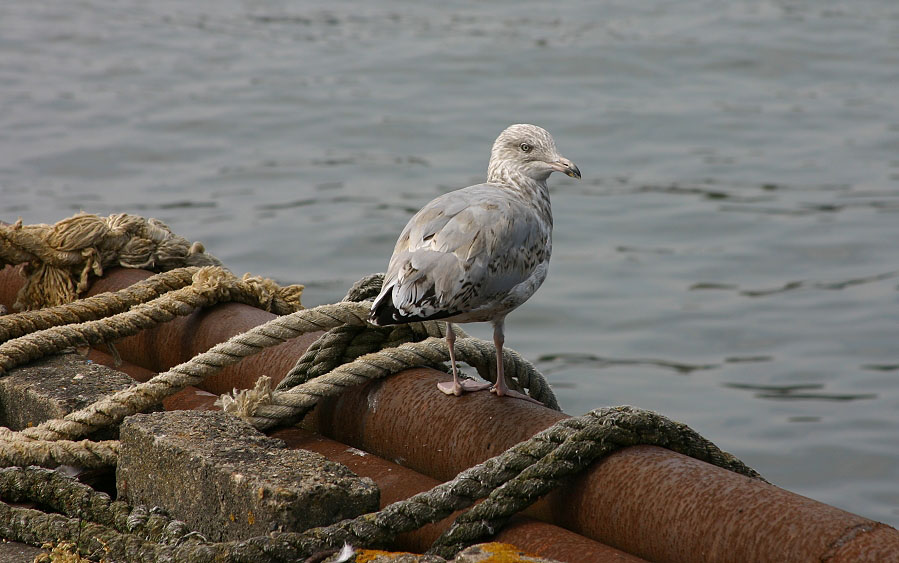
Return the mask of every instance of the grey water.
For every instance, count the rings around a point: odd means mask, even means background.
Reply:
[[[0,220],[50,224],[82,210],[103,215],[125,212],[161,219],[184,238],[201,241],[231,269],[306,285],[306,306],[334,302],[358,277],[384,269],[397,234],[414,211],[440,193],[484,180],[491,141],[508,123],[533,122],[552,132],[562,153],[579,165],[585,179],[550,178],[556,227],[553,261],[545,287],[507,320],[506,341],[545,372],[566,412],[576,414],[604,405],[629,404],[655,410],[690,425],[782,487],[870,518],[899,526],[899,10],[894,0],[511,2],[297,2],[254,0],[122,2],[33,0],[0,3]],[[469,333],[489,338],[489,326],[468,326]]]

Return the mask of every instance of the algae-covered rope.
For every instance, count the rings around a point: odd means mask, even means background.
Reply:
[[[355,359],[362,355],[386,348],[395,347],[407,342],[416,342],[431,336],[445,337],[445,323],[429,321],[383,327],[342,325],[329,330],[310,345],[294,366],[277,385],[276,389],[280,391],[288,390],[311,379],[325,374],[339,366]],[[378,294],[382,286],[384,273],[378,273],[365,276],[353,284],[342,301],[356,303],[371,300]],[[467,337],[464,333],[459,333],[459,338]]]
[[[396,534],[416,529],[424,524],[438,520],[497,491],[515,490],[516,503],[492,502],[492,510],[517,510],[535,501],[565,478],[586,467],[589,463],[618,449],[636,444],[657,445],[674,450],[751,478],[762,479],[756,472],[728,453],[723,451],[688,427],[652,412],[627,406],[597,409],[583,416],[563,420],[498,455],[462,472],[451,481],[391,505],[372,515],[366,515],[325,528],[344,530],[338,539],[359,546],[371,541],[388,542]],[[454,545],[448,549],[441,549],[443,554],[450,556],[463,547],[482,539],[485,531],[491,535],[489,525],[473,529],[458,529],[450,539]],[[473,514],[476,522],[483,513]],[[501,528],[498,521],[494,530]]]
[[[137,535],[145,540],[171,545],[187,543],[208,543],[200,534],[192,530],[183,522],[167,516],[156,509],[149,509],[142,505],[132,507],[123,501],[114,501],[108,495],[59,472],[39,467],[11,467],[0,469],[0,497],[8,502],[34,502],[70,517],[79,518],[126,533]]]
[[[70,515],[94,521],[75,527],[75,519],[0,504],[0,535],[38,545],[49,538],[72,541],[82,555],[102,555],[111,560],[144,561],[168,560],[238,562],[293,561],[325,547],[337,547],[347,542],[355,546],[383,545],[398,535],[436,521],[485,497],[489,498],[467,514],[434,547],[447,555],[463,545],[479,540],[511,512],[534,501],[563,480],[595,460],[618,449],[637,444],[660,445],[758,480],[757,473],[686,426],[651,412],[629,407],[600,408],[583,416],[563,420],[487,461],[459,473],[453,480],[386,507],[380,511],[304,532],[281,532],[237,542],[205,543],[195,536],[190,543],[173,546],[154,543],[130,533],[123,533],[122,515],[129,512],[123,505],[112,506],[110,517],[102,508],[112,504],[106,496],[76,484],[70,493],[64,478],[41,475],[27,480],[23,474],[34,469],[13,471],[8,478],[0,469],[0,495],[6,500],[39,500]],[[13,487],[13,493],[6,493],[6,481],[26,481]],[[47,493],[49,481],[60,492]],[[99,506],[96,514],[82,507]],[[177,537],[187,537],[182,526]],[[81,503],[65,501],[77,497]],[[28,491],[38,486],[40,493]]]
[[[321,376],[362,355],[387,348],[396,347],[406,342],[415,342],[434,336],[441,338],[445,336],[443,324],[432,321],[392,327],[338,326],[329,330],[310,345],[294,366],[277,385],[278,390],[285,391],[309,380]]]

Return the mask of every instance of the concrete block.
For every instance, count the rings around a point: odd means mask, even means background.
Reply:
[[[48,552],[40,548],[16,542],[10,542],[3,540],[0,544],[0,563],[33,563],[40,555]]]
[[[134,385],[135,381],[125,374],[104,366],[90,362],[78,354],[70,353],[48,357],[14,369],[0,379],[0,424],[16,431],[36,425],[48,419],[61,418],[71,412],[82,408],[109,394]],[[104,439],[114,437],[115,430],[102,430],[89,438]]]
[[[237,540],[265,534],[273,530],[300,531],[378,510],[379,490],[371,479],[358,477],[343,465],[328,460],[319,454],[301,450],[287,450],[282,441],[266,437],[242,420],[218,411],[173,411],[129,416],[120,427],[121,450],[116,475],[117,492],[131,503],[161,507],[213,541]]]

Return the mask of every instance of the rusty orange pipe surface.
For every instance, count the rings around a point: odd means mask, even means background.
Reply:
[[[766,484],[760,483],[658,447],[629,448],[601,461],[577,481],[541,501],[538,511],[585,535],[649,559],[661,561],[750,561],[816,560],[839,561],[899,561],[899,533],[895,529]],[[436,380],[449,377],[435,370],[417,369],[352,389],[318,407],[310,420],[323,434],[442,480],[527,438],[566,415],[524,402],[477,393],[459,398],[447,397],[434,390]],[[230,336],[274,317],[243,305],[224,305],[180,319],[116,345],[124,358],[140,365],[170,366],[180,362]],[[279,379],[316,335],[308,335],[242,362],[209,384],[207,390],[217,393],[236,387],[250,387],[261,373]],[[95,285],[106,290],[121,289],[127,277],[118,271]]]
[[[14,313],[13,305],[16,299],[16,295],[20,289],[24,286],[25,280],[22,266],[14,266],[8,265],[0,270],[0,304],[6,307],[8,313]]]

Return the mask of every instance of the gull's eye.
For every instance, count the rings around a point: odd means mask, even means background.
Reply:
[[[522,143],[518,146],[523,152],[527,153],[531,151],[532,150],[532,146],[530,144],[526,143]]]

